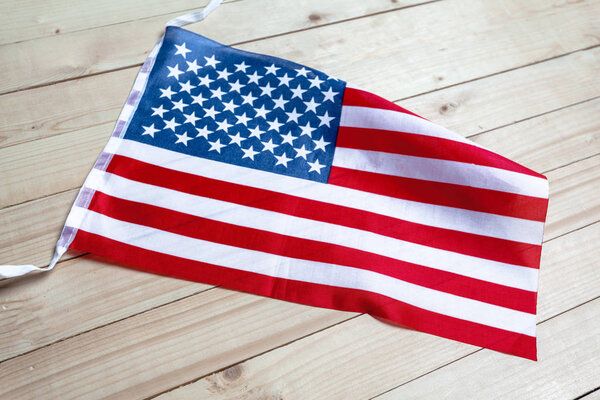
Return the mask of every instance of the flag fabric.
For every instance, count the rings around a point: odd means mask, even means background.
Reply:
[[[142,67],[113,134],[85,182],[67,220],[58,246],[100,255],[136,269],[206,283],[308,305],[370,314],[427,333],[536,360],[536,302],[542,236],[548,200],[548,187],[546,178],[388,101],[314,69],[281,59],[237,50],[172,25]]]

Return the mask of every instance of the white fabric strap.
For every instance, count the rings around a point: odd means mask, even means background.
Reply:
[[[0,279],[4,279],[13,278],[25,275],[35,271],[44,272],[52,270],[63,254],[66,252],[67,248],[61,245],[67,242],[59,240],[59,244],[57,244],[53,258],[47,267],[40,268],[33,265],[0,265]],[[206,7],[175,18],[167,22],[166,26],[175,26],[180,27],[203,20],[215,9],[222,3],[222,0],[211,0]]]
[[[31,265],[0,265],[0,278],[4,279],[17,277],[25,275],[35,271],[43,272],[52,270],[60,258],[65,252],[66,248],[57,245],[54,255],[50,263],[47,267],[42,268]]]
[[[167,22],[165,26],[175,26],[179,27],[187,25],[193,23],[198,22],[204,19],[215,9],[222,3],[222,0],[211,0],[205,8],[191,12],[187,14],[179,16]]]

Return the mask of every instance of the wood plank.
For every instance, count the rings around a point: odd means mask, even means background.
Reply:
[[[592,392],[583,397],[582,400],[600,400],[600,387],[598,387]]]
[[[539,344],[540,362],[524,362],[487,351],[481,351],[448,365],[376,398],[380,400],[415,398],[432,398],[441,399],[474,398],[496,399],[507,398],[530,399],[572,399],[597,387],[600,373],[600,299],[597,299],[539,325]]]
[[[546,225],[544,231],[545,241],[573,230],[584,218],[590,223],[600,219],[600,204],[594,201],[590,202],[589,198],[594,196],[598,197],[600,190],[600,154],[570,165],[563,167],[546,174],[550,182],[550,199]]]
[[[600,108],[600,99],[596,99],[495,130],[487,132],[474,138],[477,142],[486,146],[537,171],[543,172],[600,153],[600,138],[596,133],[600,128],[600,121],[588,117],[597,113]],[[59,195],[56,200],[51,196],[28,203],[0,211],[0,226],[11,227],[10,231],[0,231],[0,260],[5,263],[29,263],[37,265],[46,265],[67,213],[78,189],[72,189]],[[482,114],[482,123],[488,125],[485,116],[486,102],[477,102],[478,107],[468,107],[464,114]],[[478,93],[477,81],[468,84],[472,93]],[[41,167],[32,160],[29,164],[33,172],[38,171]],[[573,227],[568,224],[554,233],[552,237]],[[87,165],[81,167],[81,183],[88,171]],[[508,119],[502,120],[492,116],[498,125],[511,120],[511,116],[507,115]],[[483,89],[487,88],[489,83],[481,80]],[[535,75],[536,66],[532,66],[531,75]],[[526,104],[536,104],[535,109],[538,112],[537,102],[533,101]],[[532,92],[538,92],[533,84],[530,88]],[[552,226],[546,235],[552,234]],[[573,192],[576,197],[579,188]],[[561,203],[568,206],[568,200]],[[70,153],[65,155],[66,158],[71,157]],[[86,162],[93,163],[92,158]],[[556,73],[562,73],[559,68]]]
[[[30,87],[141,64],[164,30],[164,24],[182,12],[176,12],[143,19],[137,18],[133,20],[85,30],[14,43],[0,46],[0,69],[4,71],[0,78],[0,93],[24,89]],[[201,23],[186,28],[226,44],[235,44],[313,27],[334,23],[375,13],[398,9],[423,3],[428,0],[403,0],[399,1],[379,0],[366,2],[358,0],[332,0],[325,2],[317,0],[306,0],[299,2],[291,2],[283,0],[262,0],[259,4],[255,1],[238,1],[224,4],[207,19]],[[174,6],[167,2],[163,8],[170,9]],[[191,6],[200,8],[205,1]],[[264,8],[269,10],[268,16],[263,14]]]
[[[594,78],[600,75],[600,47],[592,50],[578,52],[562,57],[510,71],[497,75],[451,87],[407,99],[399,102],[402,106],[443,126],[466,136],[470,136],[500,127],[595,97],[600,95],[600,80]],[[480,144],[489,145],[485,141]],[[549,136],[548,143],[553,138]]]
[[[30,121],[30,123],[64,128],[65,133],[0,149],[0,208],[34,199],[49,194],[79,187],[108,139],[119,110],[117,105],[101,104],[97,113],[86,116],[84,108],[75,111],[61,123],[56,119]],[[511,129],[538,129],[533,123],[542,123],[546,129],[550,129],[562,138],[562,142],[555,141],[553,136],[543,132],[538,138],[547,146],[539,146],[536,152],[522,145],[521,140],[506,140],[513,132],[509,131],[499,139],[505,147],[499,148],[493,146],[494,139],[478,138],[483,144],[509,157],[533,167],[529,160],[545,160],[556,167],[564,164],[553,164],[560,158],[565,163],[600,152],[600,142],[594,132],[597,128],[595,120],[588,117],[599,108],[597,100],[572,111],[577,117],[570,117],[567,111],[558,118],[547,117],[554,121],[551,126],[537,120]],[[535,93],[540,95],[524,95],[527,101],[523,103],[514,102],[512,108],[522,119],[535,113],[552,111],[552,107],[565,107],[572,101],[581,100],[581,96],[598,93],[598,84],[585,85],[591,90],[582,90],[572,81],[566,78],[564,88],[559,84],[554,85],[555,92],[570,93],[574,95],[559,97],[565,101],[544,101],[553,93],[541,88],[547,87],[548,79],[558,79],[579,65],[585,70],[591,60],[600,59],[600,49],[590,50],[591,58],[579,53],[548,62],[551,68],[543,67],[544,63],[519,70],[517,83],[531,81],[527,89],[522,88],[520,92]],[[486,99],[491,84],[498,84],[498,76],[467,83],[464,90],[469,92],[471,97],[481,96],[484,100],[465,107],[461,114],[469,122],[469,115],[474,114],[480,117],[480,123],[488,129],[511,123],[514,117],[510,112],[501,113],[504,119],[486,111],[490,108]],[[417,105],[443,101],[445,89],[436,94],[426,94],[427,100],[421,101],[418,97],[411,99]],[[81,104],[73,94],[69,101],[75,110]],[[511,85],[506,91],[498,90],[499,94],[515,95]],[[70,89],[77,88],[71,81],[65,84]],[[592,63],[596,68],[600,74],[600,63]],[[100,122],[112,114],[113,118],[107,122]],[[431,119],[436,123],[439,115],[434,114]],[[467,122],[467,131],[472,131],[472,125]],[[523,140],[528,140],[527,135],[517,135]],[[576,154],[576,159],[566,158]],[[69,130],[79,126],[79,130]],[[457,91],[456,87],[447,90]],[[515,70],[510,75],[517,75]],[[62,160],[58,164],[54,160]],[[567,119],[562,123],[563,116]]]
[[[309,398],[369,398],[422,375],[441,365],[476,351],[475,347],[408,330],[403,330],[387,325],[365,315],[343,323],[244,362],[158,397],[162,400],[193,398],[237,399],[244,398],[247,393],[256,393],[257,397],[294,399]],[[540,320],[545,320],[600,293],[599,289],[588,286],[588,278],[596,286],[600,281],[600,273],[593,266],[594,258],[600,254],[596,246],[588,242],[581,247],[586,237],[600,234],[600,222],[592,226],[547,243],[544,251],[540,295]],[[496,360],[500,360],[501,369],[516,372],[541,364],[542,369],[549,350],[555,342],[546,334],[545,324],[540,324],[540,355],[543,363],[536,364],[526,360],[485,350],[493,360],[481,362],[481,366],[497,366]],[[430,389],[425,393],[402,392],[398,398],[438,398],[434,393],[444,392],[444,385],[432,379],[427,381]],[[469,395],[458,392],[448,398],[488,398],[488,396]],[[496,385],[489,385],[490,389],[503,396],[510,391],[499,390]],[[567,285],[582,286],[582,290],[576,291],[565,289]],[[573,379],[578,374],[576,369],[566,376]],[[576,296],[586,291],[588,295],[567,300],[570,296]],[[511,363],[512,368],[505,369],[506,362]],[[512,381],[514,387],[521,386]],[[514,399],[523,396],[509,396]],[[555,375],[547,374],[550,379]],[[575,260],[570,257],[578,255]]]
[[[74,2],[67,0],[54,0],[41,2],[34,0],[21,0],[16,8],[12,2],[1,2],[0,7],[0,43],[9,43],[88,29],[95,27],[141,19],[163,14],[202,7],[207,4],[209,0],[174,0],[167,2],[156,0],[148,0],[141,3],[133,0],[103,0],[95,2],[92,8],[88,2]]]
[[[4,227],[0,232],[0,264],[31,264],[41,266],[47,266],[54,252],[54,247],[60,235],[63,225],[79,190],[75,189],[15,206],[0,210],[0,226]],[[69,253],[62,257],[64,261],[78,254]]]
[[[500,2],[478,16],[469,14],[484,6],[462,2],[454,5],[453,1],[440,2],[439,8],[426,5],[276,37],[240,46],[248,50],[281,56],[314,66],[378,93],[392,100],[415,95],[564,54],[587,46],[590,37],[594,37],[594,27],[587,29],[594,12],[587,3],[575,3],[563,9],[544,9],[552,4],[539,0],[527,3],[529,7],[540,7],[539,11],[517,11],[524,5],[514,0],[506,6],[515,18],[500,10],[501,19],[496,18]],[[59,133],[69,129],[64,123],[71,124],[70,110],[75,109],[75,120],[86,126],[91,125],[78,117],[87,115],[98,124],[96,103],[102,104],[101,110],[105,112],[108,107],[113,114],[101,122],[115,122],[117,110],[124,102],[137,68],[72,81],[81,90],[65,93],[63,84],[39,88],[30,93],[26,91],[0,96],[0,107],[15,110],[0,127],[0,146],[30,140],[34,138]],[[528,39],[523,48],[513,46],[510,51],[505,51],[506,41],[522,42],[527,35],[537,38],[540,30],[552,23],[561,27],[563,18],[578,23],[577,29],[566,29],[564,35],[549,34],[534,42]],[[462,17],[482,21],[489,17],[494,23],[466,39],[459,19],[449,19],[443,16],[456,14]],[[597,95],[597,81],[587,84],[589,77],[579,83],[580,98],[586,99]],[[571,68],[570,74],[566,74],[556,81],[577,82]],[[349,31],[357,32],[358,43],[344,39]],[[30,98],[41,99],[37,108],[31,111]],[[515,85],[522,97],[527,90],[525,82],[523,87]],[[400,60],[407,66],[399,70],[393,60]],[[503,111],[518,107],[508,105],[502,100]],[[89,107],[81,100],[92,97]],[[362,49],[378,49],[375,54]],[[56,104],[56,98],[62,98],[61,104]],[[583,72],[591,67],[581,66]],[[436,37],[445,38],[442,44]]]
[[[421,364],[424,370],[474,350],[472,346],[389,326],[366,316],[360,316],[359,330],[339,323],[355,315],[280,301],[216,288],[42,348],[1,363],[0,389],[6,397],[29,399],[47,395],[62,399],[107,397],[142,398],[154,395],[277,346],[296,340],[291,344],[260,356],[276,358],[271,370],[297,371],[287,375],[285,387],[300,395],[300,389],[310,390],[311,397],[328,398],[332,396],[317,396],[318,390],[346,390],[355,397],[366,390],[385,390],[380,380],[392,375],[389,388],[398,384],[400,372],[417,374]],[[548,283],[543,301],[555,304],[564,311],[598,295],[599,275],[592,262],[600,255],[598,247],[580,239],[599,233],[600,224],[595,224],[556,239],[546,244],[546,253],[559,244],[560,249],[571,262],[564,265],[558,258],[544,257],[543,271],[559,269],[560,278]],[[572,279],[592,281],[592,292],[550,290],[572,283]],[[261,382],[252,369],[253,380],[245,382],[245,390],[253,390],[249,385]],[[300,340],[295,339],[335,324],[333,328]],[[288,357],[272,356],[288,350],[290,345],[295,349]],[[292,386],[293,378],[307,376],[312,378]],[[224,389],[218,386],[211,392],[214,396]],[[369,385],[359,377],[369,375]],[[227,376],[237,376],[234,368]],[[290,355],[301,354],[302,361]],[[327,340],[325,345],[318,345],[319,340]],[[244,364],[240,374],[249,369]]]

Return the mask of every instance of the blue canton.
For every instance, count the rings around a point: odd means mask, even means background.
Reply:
[[[124,137],[133,140],[175,151],[218,161],[321,182],[327,182],[334,153],[345,83],[318,71],[281,59],[233,49],[181,28],[169,27],[151,72],[146,89]]]

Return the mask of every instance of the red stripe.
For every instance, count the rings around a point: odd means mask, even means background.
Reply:
[[[531,359],[536,361],[536,339],[532,337],[455,318],[418,308],[376,293],[284,279],[202,263],[139,248],[79,230],[70,247],[85,252],[91,251],[98,255],[126,264],[135,269],[215,285],[222,285],[228,288],[288,301],[314,306],[353,312],[366,313],[435,335]]]
[[[337,135],[336,147],[352,148],[430,158],[462,162],[508,170],[546,179],[544,176],[491,151],[470,144],[442,138],[403,132],[351,127],[340,127]]]
[[[491,190],[460,185],[393,176],[332,166],[328,183],[363,191],[402,199],[464,209],[544,222],[548,200],[539,198]]]
[[[392,110],[412,115],[420,118],[424,118],[398,105],[372,93],[359,89],[346,87],[343,99],[343,106],[358,106]]]
[[[479,280],[448,272],[434,269],[347,247],[306,239],[294,237],[194,216],[163,208],[113,197],[97,191],[90,204],[89,209],[116,219],[202,240],[294,258],[359,268],[376,272],[418,285],[500,306],[534,314],[536,310],[536,293]]]
[[[187,193],[300,217],[360,229],[411,242],[455,252],[517,265],[539,268],[541,246],[528,244],[417,224],[374,213],[261,189],[221,181],[168,169],[115,154],[106,171],[136,181],[151,184]]]

